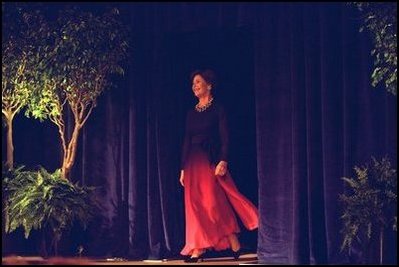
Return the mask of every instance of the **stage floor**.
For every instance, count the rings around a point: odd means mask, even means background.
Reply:
[[[41,258],[43,257],[30,257],[12,256],[2,257],[2,265],[190,265],[194,264],[199,265],[257,265],[257,254],[242,254],[238,260],[235,260],[231,257],[205,258],[203,262],[193,263],[186,263],[181,259],[169,259],[156,261],[144,260],[140,260],[135,261],[125,260],[117,258],[105,259],[76,258],[76,257],[71,258],[57,257],[46,259]]]

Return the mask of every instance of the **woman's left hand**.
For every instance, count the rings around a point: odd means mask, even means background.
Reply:
[[[227,170],[227,162],[225,161],[220,161],[217,165],[215,169],[215,175],[218,176],[224,176],[226,174]]]

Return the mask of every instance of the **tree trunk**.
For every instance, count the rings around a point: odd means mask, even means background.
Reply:
[[[68,168],[65,160],[64,161],[61,171],[62,175],[62,179],[63,178],[67,180],[69,180],[69,178],[70,168]]]
[[[41,230],[41,236],[40,241],[39,252],[40,256],[44,258],[48,258],[49,256],[48,248],[47,247],[47,243],[46,238],[47,240],[46,233],[46,228],[48,227],[43,227]]]
[[[72,168],[73,167],[76,156],[79,132],[80,132],[80,127],[77,125],[75,125],[72,135],[71,139],[68,144],[65,151],[64,152],[63,162],[61,172],[62,170],[62,178],[69,180],[69,175]]]
[[[14,154],[13,138],[12,133],[13,129],[12,127],[13,119],[10,115],[10,117],[6,117],[7,136],[7,157],[5,165],[9,170],[13,169],[14,161]]]
[[[379,256],[379,264],[382,265],[383,265],[383,249],[384,233],[384,229],[382,226],[380,229],[380,234],[379,239],[380,243]]]

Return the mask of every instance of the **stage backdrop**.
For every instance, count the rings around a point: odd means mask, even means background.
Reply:
[[[178,181],[181,145],[186,111],[196,103],[191,91],[190,71],[209,66],[219,74],[220,86],[215,91],[215,98],[227,107],[231,137],[230,169],[239,189],[259,207],[260,228],[253,232],[242,230],[240,238],[246,251],[257,252],[262,263],[315,264],[355,262],[366,256],[359,255],[349,258],[339,251],[341,236],[339,232],[341,227],[338,194],[345,192],[341,176],[353,176],[353,165],[362,164],[373,156],[379,158],[388,154],[396,165],[397,152],[396,97],[389,94],[382,88],[372,88],[370,84],[372,65],[370,35],[357,32],[362,21],[354,8],[343,3],[194,3],[125,3],[117,5],[131,32],[131,53],[125,77],[116,81],[118,87],[108,91],[102,96],[80,136],[78,154],[72,177],[81,184],[98,186],[105,212],[83,235],[79,229],[74,230],[64,243],[64,253],[73,254],[80,243],[84,246],[86,255],[102,257],[155,258],[177,256],[184,245],[184,218],[183,191]],[[19,116],[15,119],[15,160],[31,168],[40,164],[51,170],[58,168],[61,157],[56,128],[49,123],[41,123]],[[37,254],[35,233],[29,241],[23,241],[21,232],[17,232],[3,239],[3,253]],[[396,239],[387,237],[386,262],[396,262]],[[92,4],[84,7],[102,10],[111,4]],[[47,5],[47,11],[51,12],[64,7]],[[4,132],[3,128],[3,157],[4,153]]]

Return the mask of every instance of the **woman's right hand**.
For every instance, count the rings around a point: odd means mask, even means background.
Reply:
[[[184,170],[181,170],[180,179],[179,180],[182,186],[184,187]]]

